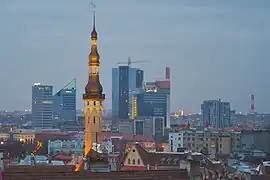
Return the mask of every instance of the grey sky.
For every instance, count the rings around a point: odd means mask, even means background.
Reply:
[[[268,81],[270,62],[270,0],[184,0],[97,0],[97,29],[99,33],[99,50],[101,57],[101,80],[107,97],[106,102],[106,107],[111,107],[111,68],[116,66],[117,61],[125,61],[129,55],[135,60],[150,60],[149,64],[138,64],[133,67],[140,67],[146,71],[146,80],[151,80],[163,77],[166,65],[171,66],[172,76],[172,110],[178,107],[199,112],[201,100],[219,98],[233,102],[232,106],[240,111],[247,111],[249,107],[249,95],[254,92],[256,100],[256,107],[258,111],[270,112],[270,86]],[[22,109],[31,107],[31,87],[34,82],[54,85],[55,91],[61,88],[73,77],[77,77],[77,86],[78,92],[83,92],[87,77],[87,59],[89,51],[89,36],[92,25],[92,12],[89,0],[0,0],[0,81],[1,85],[0,102],[0,109]],[[78,93],[78,107],[82,107],[81,94]]]

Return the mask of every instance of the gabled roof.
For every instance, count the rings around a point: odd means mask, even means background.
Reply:
[[[154,165],[165,166],[179,166],[181,160],[187,160],[189,154],[192,159],[190,160],[200,160],[202,159],[202,155],[198,153],[199,154],[194,154],[190,155],[189,153],[178,153],[160,152],[149,152],[144,149],[141,145],[136,143],[133,146],[138,153],[142,160],[145,166],[146,165],[148,164],[154,166]],[[126,158],[128,153],[126,153],[125,158]]]

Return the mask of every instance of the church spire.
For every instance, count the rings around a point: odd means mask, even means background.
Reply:
[[[85,98],[94,97],[104,98],[102,93],[103,91],[102,85],[101,85],[99,80],[100,60],[99,61],[100,58],[97,47],[97,36],[98,34],[96,30],[96,20],[95,5],[92,1],[93,8],[94,6],[93,17],[93,28],[91,34],[91,50],[88,59],[88,63],[89,75],[88,82],[85,88],[85,94],[84,96]]]
[[[97,40],[97,36],[96,25],[96,8],[95,10],[96,7],[94,3],[92,1],[93,8],[94,6],[93,15],[93,29],[91,33],[91,39],[93,40]]]

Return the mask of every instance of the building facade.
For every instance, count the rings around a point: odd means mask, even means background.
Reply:
[[[184,136],[184,132],[178,132],[176,133],[170,133],[169,136],[169,147],[171,152],[179,152],[183,149],[184,145],[183,140]]]
[[[43,85],[39,83],[35,83],[32,87],[32,123],[34,127],[34,128],[43,129],[49,129],[53,127],[53,110],[52,99],[53,87],[49,85]]]
[[[117,68],[113,68],[112,71],[112,110],[113,116],[114,118],[125,119],[129,119],[129,109],[130,93],[134,92],[138,92],[142,87],[143,81],[143,77],[144,75],[142,70],[136,68],[132,68],[129,66],[120,66]]]
[[[144,120],[134,120],[134,134],[137,135],[144,135]]]
[[[202,105],[201,106],[202,119],[204,127],[223,128],[231,127],[231,123],[230,114],[231,111],[229,102],[224,102],[219,99],[220,100],[214,100],[204,101]]]
[[[76,79],[73,79],[72,81],[68,83],[65,87],[58,91],[53,97],[53,113],[54,119],[56,119],[66,121],[75,121],[76,119]]]
[[[232,142],[231,141],[231,134],[227,132],[223,132],[205,129],[206,130],[200,130],[191,129],[187,130],[183,130],[176,132],[169,133],[169,142],[170,150],[173,152],[178,152],[184,149],[193,151],[198,152],[204,152],[204,153],[213,155],[216,154],[226,154],[226,155],[230,154],[232,149],[231,146]]]

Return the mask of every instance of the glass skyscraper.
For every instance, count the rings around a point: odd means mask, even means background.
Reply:
[[[72,81],[68,83],[65,87],[59,90],[53,97],[53,113],[54,119],[56,119],[66,121],[76,121],[76,79],[73,79]]]
[[[49,129],[53,127],[53,113],[52,100],[53,86],[47,85],[43,85],[39,83],[35,83],[32,87],[32,120],[34,128],[41,129]]]
[[[113,116],[114,118],[125,119],[129,119],[129,113],[130,95],[131,93],[139,91],[142,87],[143,81],[143,71],[139,69],[135,68],[131,68],[128,66],[120,66],[117,68],[113,68],[112,71],[112,110]]]

